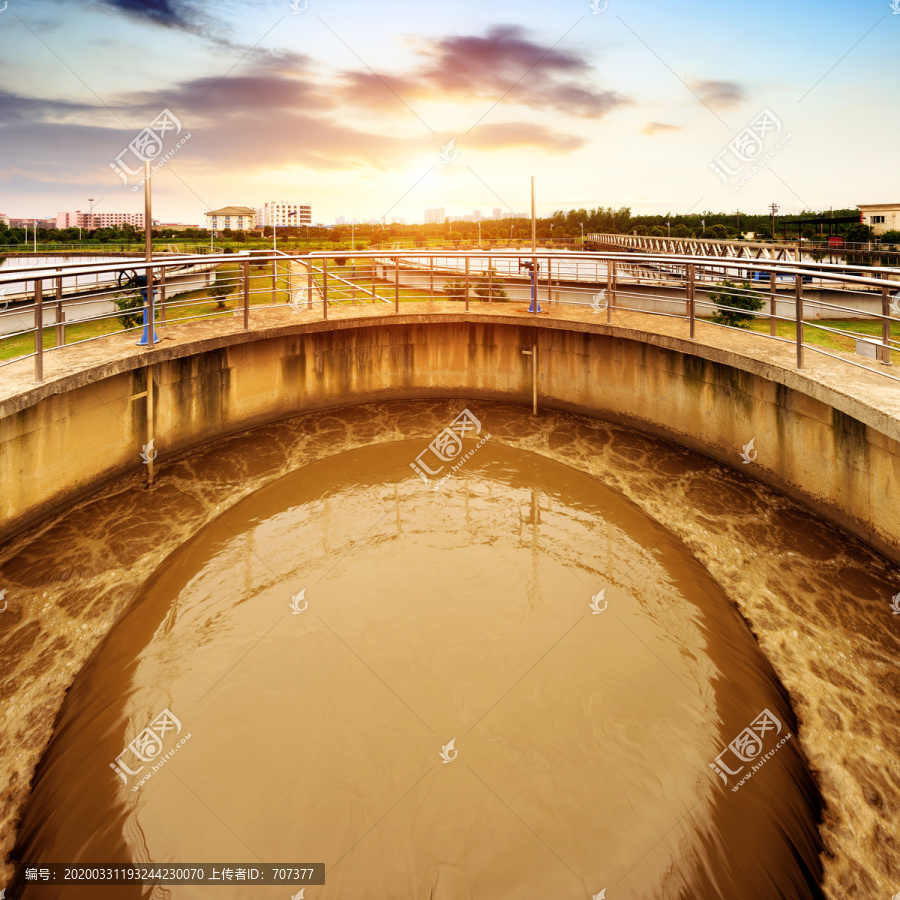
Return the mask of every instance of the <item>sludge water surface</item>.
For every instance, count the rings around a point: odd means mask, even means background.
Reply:
[[[325,862],[327,885],[305,888],[305,898],[654,898],[819,897],[818,801],[783,690],[743,621],[716,583],[680,542],[623,496],[559,462],[488,440],[438,492],[422,482],[409,466],[426,444],[398,440],[347,451],[299,468],[241,500],[164,559],[76,679],[36,777],[15,854],[21,860],[70,863],[159,862]],[[300,888],[235,886],[157,888],[153,896],[177,898],[287,897]],[[142,897],[148,888],[28,888],[24,897]],[[166,709],[177,722],[144,764],[128,748]],[[721,752],[733,743],[748,761]],[[717,758],[733,772],[715,773]]]

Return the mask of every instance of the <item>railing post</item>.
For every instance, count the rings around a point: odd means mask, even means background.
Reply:
[[[696,319],[695,312],[696,269],[693,263],[688,266],[688,295],[689,317],[690,337],[693,341],[695,337],[695,323]]]
[[[42,280],[37,278],[34,283],[35,291],[35,381],[39,382],[43,382],[43,303]]]
[[[165,326],[166,322],[167,303],[166,296],[167,267],[161,267],[160,286],[160,293],[161,307],[160,311],[161,321],[161,326]]]
[[[803,369],[803,299],[802,276],[798,273],[795,277],[795,299],[796,321],[797,364],[798,369]]]
[[[777,332],[776,321],[777,306],[776,287],[776,273],[774,270],[770,272],[770,336],[776,336]]]
[[[272,264],[271,282],[272,302],[273,307],[277,302],[277,260],[273,257]],[[292,298],[289,298],[289,303]]]
[[[64,323],[65,317],[62,304],[62,277],[61,275],[56,278],[55,290],[56,300],[55,316],[56,322],[56,331],[55,346],[59,347],[65,344],[65,328]]]
[[[312,270],[312,266],[307,255],[307,294],[308,308],[313,309],[314,281]]]
[[[430,291],[430,301],[434,301],[434,258],[429,256]]]
[[[328,299],[328,281],[327,258],[323,258],[322,262],[323,284],[323,319],[327,321],[328,315],[328,311],[327,307]]]
[[[465,307],[466,311],[469,311],[469,294],[470,272],[470,258],[467,256],[465,260]]]
[[[399,307],[400,301],[399,297],[400,293],[400,261],[399,256],[395,256],[395,312],[399,314]]]
[[[244,260],[243,265],[243,330],[249,330],[249,300],[250,296],[249,283],[249,260]]]
[[[154,275],[152,266],[145,267],[145,273],[147,280],[146,296],[147,316],[147,349],[152,350],[154,346],[156,334],[155,325],[155,307],[154,296],[155,292],[154,281]]]
[[[881,349],[881,363],[887,365],[891,365],[890,346],[890,307],[889,290],[887,285],[882,285],[882,341],[884,345]]]
[[[488,270],[488,293],[487,298],[489,302],[493,302],[492,279],[492,262],[489,256],[487,260]]]
[[[607,324],[611,324],[611,314],[612,308],[615,302],[616,282],[616,262],[610,258],[607,263]]]

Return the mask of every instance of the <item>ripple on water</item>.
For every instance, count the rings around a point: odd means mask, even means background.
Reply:
[[[163,561],[80,674],[69,694],[24,815],[17,853],[22,858],[85,862],[249,860],[248,845],[264,861],[325,861],[329,875],[317,898],[583,898],[607,888],[609,898],[818,896],[817,797],[795,735],[796,725],[774,673],[726,596],[680,542],[630,502],[588,476],[534,454],[489,442],[436,494],[411,473],[409,463],[423,447],[419,440],[372,445],[304,466],[240,501]],[[793,735],[737,793],[725,788],[709,764],[765,708]],[[138,791],[116,778],[109,765],[164,707],[176,714],[190,738]],[[460,757],[445,765],[438,753],[453,738]],[[295,616],[288,603],[303,588],[309,606]],[[171,887],[173,900],[205,896],[195,889]],[[96,889],[66,888],[65,898],[96,897]],[[606,607],[596,616],[587,604],[602,589]],[[243,896],[240,889],[219,887],[217,897]],[[122,887],[116,897],[141,896]]]

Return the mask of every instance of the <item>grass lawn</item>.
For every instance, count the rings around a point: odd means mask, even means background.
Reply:
[[[850,319],[821,319],[806,322],[804,329],[804,344],[820,346],[827,351],[838,350],[855,354],[855,338],[848,336],[831,334],[813,326],[817,324],[830,328],[848,331],[864,336],[881,340],[882,324],[880,320]],[[794,323],[778,321],[776,325],[776,336],[794,341],[796,337],[796,328]],[[768,335],[770,327],[767,318],[756,317],[749,327],[751,331]],[[890,331],[891,340],[900,341],[900,320],[891,322]],[[892,363],[900,361],[900,352],[891,350]]]

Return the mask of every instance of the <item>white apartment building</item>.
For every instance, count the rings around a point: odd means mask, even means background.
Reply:
[[[119,228],[126,224],[130,224],[136,229],[140,230],[144,228],[144,213],[114,213],[110,212],[102,213],[96,212],[92,213],[78,210],[72,212],[56,212],[56,229],[63,229],[77,227],[93,229],[114,227]]]
[[[312,224],[311,213],[311,206],[281,201],[273,201],[265,203],[262,207],[256,208],[256,225],[264,227],[289,227]]]
[[[425,224],[443,224],[445,217],[445,211],[443,207],[438,208],[425,209]]]
[[[206,226],[208,230],[217,231],[228,229],[235,231],[248,231],[253,229],[256,223],[256,211],[250,207],[229,206],[206,213]]]

